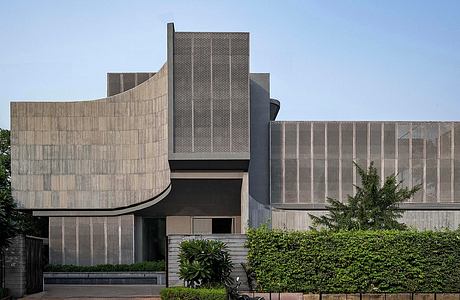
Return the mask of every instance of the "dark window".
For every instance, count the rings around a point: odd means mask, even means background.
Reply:
[[[166,234],[166,222],[164,218],[143,218],[143,225],[144,223],[143,229],[144,233],[143,234],[143,247],[144,245],[143,254],[143,260],[153,261],[154,260],[165,260]]]
[[[212,221],[212,232],[213,234],[224,233],[232,233],[232,218],[213,218]]]

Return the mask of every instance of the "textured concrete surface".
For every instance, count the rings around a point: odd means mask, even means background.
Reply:
[[[170,185],[168,160],[167,113],[167,79],[168,71],[165,64],[162,69],[148,80],[125,92],[101,100],[70,102],[11,102],[11,138],[12,182],[13,196],[20,206],[29,209],[115,209],[137,204],[153,198],[165,190]]]
[[[124,299],[122,298],[131,299],[159,299],[160,290],[166,286],[142,285],[45,285],[45,290],[44,292],[26,296],[22,299],[89,299],[95,298],[98,299],[109,299],[113,298]]]

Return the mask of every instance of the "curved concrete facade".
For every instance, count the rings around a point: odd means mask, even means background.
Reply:
[[[11,126],[12,180],[13,195],[21,208],[28,209],[60,210],[77,209],[119,209],[137,205],[155,197],[167,190],[170,184],[170,173],[168,160],[168,71],[166,63],[158,73],[134,88],[107,98],[91,101],[69,102],[16,102],[11,104]]]

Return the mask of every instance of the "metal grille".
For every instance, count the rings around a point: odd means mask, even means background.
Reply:
[[[296,159],[297,157],[297,124],[295,123],[286,123],[285,128],[285,159]]]
[[[212,62],[213,112],[213,152],[230,152],[230,78],[230,59],[229,61],[230,41],[227,35],[217,36],[213,36],[212,43]]]
[[[438,123],[426,122],[313,122],[311,127],[309,122],[272,122],[271,127],[271,190],[272,202],[295,202],[297,194],[299,203],[322,203],[327,196],[347,201],[346,196],[353,193],[353,183],[360,185],[359,175],[354,178],[353,160],[365,169],[369,161],[373,161],[379,175],[385,177],[397,172],[398,179],[403,181],[403,186],[412,187],[420,184],[422,188],[410,201],[419,203],[460,202],[460,126],[456,123],[442,122]],[[313,139],[309,128],[313,129]],[[309,157],[313,148],[313,158]]]
[[[193,89],[194,121],[194,152],[211,152],[211,40],[209,36],[203,37],[195,37],[193,41]]]
[[[176,35],[174,46],[174,102],[174,122],[175,152],[192,152],[192,36],[189,34]]]
[[[249,152],[249,39],[248,34],[208,33],[179,33],[175,33],[174,54],[174,149],[175,153],[187,153],[196,152],[200,153],[219,152]]]
[[[107,95],[110,96],[117,94],[121,92],[121,74],[117,73],[109,73],[108,75],[107,73],[108,79],[107,78],[108,84],[108,88]]]
[[[281,203],[282,201],[281,192],[282,194],[282,179],[281,156],[281,147],[283,142],[281,139],[281,133],[282,127],[280,123],[272,123],[270,127],[271,129],[270,133],[271,145],[270,149],[271,161],[271,203]]]
[[[232,129],[232,152],[244,152],[248,151],[249,147],[248,131],[249,127],[249,120],[248,116],[249,112],[249,103],[248,99],[249,91],[249,57],[247,52],[249,48],[247,39],[241,38],[237,36],[233,36],[231,40],[231,90],[232,102],[231,106],[232,112],[231,111],[232,119],[231,123]]]
[[[126,91],[134,87],[135,87],[135,73],[124,73],[123,76],[123,90]]]

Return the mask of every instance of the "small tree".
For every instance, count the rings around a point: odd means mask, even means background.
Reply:
[[[395,174],[386,177],[382,187],[380,183],[380,178],[376,168],[372,161],[367,171],[361,168],[358,164],[354,163],[361,178],[361,186],[356,186],[357,192],[355,196],[348,195],[348,203],[342,203],[335,199],[327,198],[328,206],[325,206],[329,214],[319,217],[309,214],[313,221],[314,227],[319,226],[324,226],[329,229],[334,230],[356,230],[405,229],[406,225],[397,221],[402,216],[404,212],[398,205],[406,200],[410,199],[421,187],[419,184],[411,189],[401,186],[402,181],[398,181]]]
[[[191,287],[211,287],[231,283],[232,281],[230,274],[233,268],[233,264],[227,249],[226,244],[220,241],[208,240],[192,240],[181,242],[179,256],[179,278],[185,281],[186,286]]]

